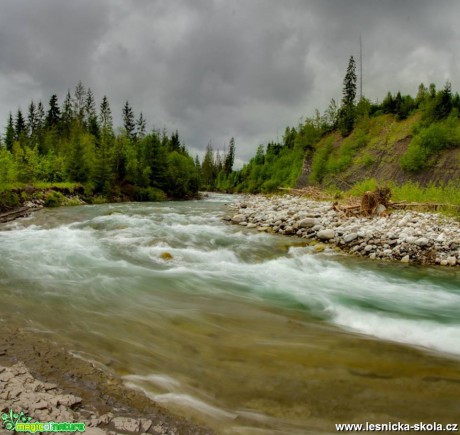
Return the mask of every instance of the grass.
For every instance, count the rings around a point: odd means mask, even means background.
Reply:
[[[405,201],[409,203],[422,203],[445,204],[438,210],[444,214],[460,217],[460,183],[456,183],[452,182],[443,186],[429,185],[424,187],[412,182],[408,182],[400,186],[393,183],[388,183],[387,186],[391,189],[392,195],[392,201],[397,202]],[[378,187],[378,183],[374,178],[365,180],[354,185],[345,195],[346,197],[361,196],[367,191],[373,191]]]
[[[67,189],[72,193],[76,188],[81,187],[81,183],[63,182],[57,182],[53,183],[49,182],[35,182],[33,183],[16,183],[0,184],[0,192],[15,190],[26,188],[27,186],[31,186],[37,189],[42,189],[42,190],[55,188],[60,189]]]

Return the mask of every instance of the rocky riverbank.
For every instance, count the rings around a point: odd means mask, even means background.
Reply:
[[[212,434],[211,430],[197,425],[183,418],[175,416],[158,406],[141,392],[126,388],[118,377],[90,362],[74,357],[63,348],[36,333],[14,326],[3,319],[0,340],[0,414],[8,414],[0,423],[0,433],[12,433],[5,427],[9,420],[8,416],[11,410],[18,416],[23,412],[25,418],[31,417],[30,422],[85,423],[85,435],[145,434],[181,435]]]
[[[388,260],[410,263],[449,266],[460,266],[460,224],[455,220],[436,214],[411,211],[395,211],[388,216],[366,217],[348,217],[333,209],[331,202],[312,201],[301,197],[288,195],[270,197],[258,196],[246,196],[242,202],[230,205],[230,215],[225,218],[235,224],[258,230],[305,238],[313,243],[318,242],[335,246],[342,250],[356,255],[365,256],[371,259]]]

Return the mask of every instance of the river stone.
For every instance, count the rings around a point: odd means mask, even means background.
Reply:
[[[315,226],[316,224],[316,220],[313,218],[304,218],[298,222],[298,226],[301,228],[310,228]]]
[[[320,240],[329,240],[335,237],[335,233],[334,230],[330,229],[326,229],[324,230],[318,231],[317,236]]]
[[[427,246],[429,244],[429,240],[427,238],[423,237],[422,238],[418,238],[414,243],[419,246],[422,247]]]
[[[358,237],[357,233],[352,233],[345,235],[343,238],[345,243],[349,243],[354,240]]]
[[[237,214],[232,217],[232,222],[238,224],[246,220],[245,216],[242,214]]]
[[[456,257],[452,256],[449,256],[446,261],[447,261],[447,262],[450,266],[454,266],[457,264],[457,260]]]
[[[139,429],[139,422],[136,420],[132,418],[126,417],[115,417],[111,422],[114,426],[116,430],[118,430],[130,432],[137,432]]]
[[[401,260],[402,263],[408,263],[410,262],[410,258],[409,255],[405,255]]]

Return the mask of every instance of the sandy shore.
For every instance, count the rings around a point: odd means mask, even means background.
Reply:
[[[121,380],[92,363],[73,357],[63,348],[37,333],[25,330],[3,319],[0,340],[0,413],[8,413],[12,408],[15,413],[23,412],[34,421],[47,422],[84,422],[86,426],[85,434],[175,434],[179,435],[212,434],[212,430],[197,425],[183,418],[175,416],[160,407],[140,392],[128,389],[122,384]],[[0,433],[10,433],[3,428]]]

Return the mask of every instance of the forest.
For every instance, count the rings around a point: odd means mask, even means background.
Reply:
[[[177,130],[170,134],[164,129],[146,132],[146,120],[141,112],[137,117],[127,100],[122,109],[122,127],[115,129],[109,99],[105,95],[97,108],[93,92],[79,81],[72,95],[69,90],[61,105],[56,94],[51,96],[46,108],[42,102],[31,101],[25,114],[19,108],[14,115],[10,113],[3,138],[0,144],[0,191],[7,191],[23,185],[54,186],[68,185],[70,189],[79,186],[84,189],[86,197],[101,201],[116,201],[127,200],[148,201],[163,200],[169,198],[182,199],[195,197],[202,185],[201,173],[207,181],[211,177],[222,179],[232,172],[234,156],[234,140],[230,144],[229,150],[220,164],[213,161],[209,168],[209,159],[204,159],[202,169],[198,158],[191,157]]]

